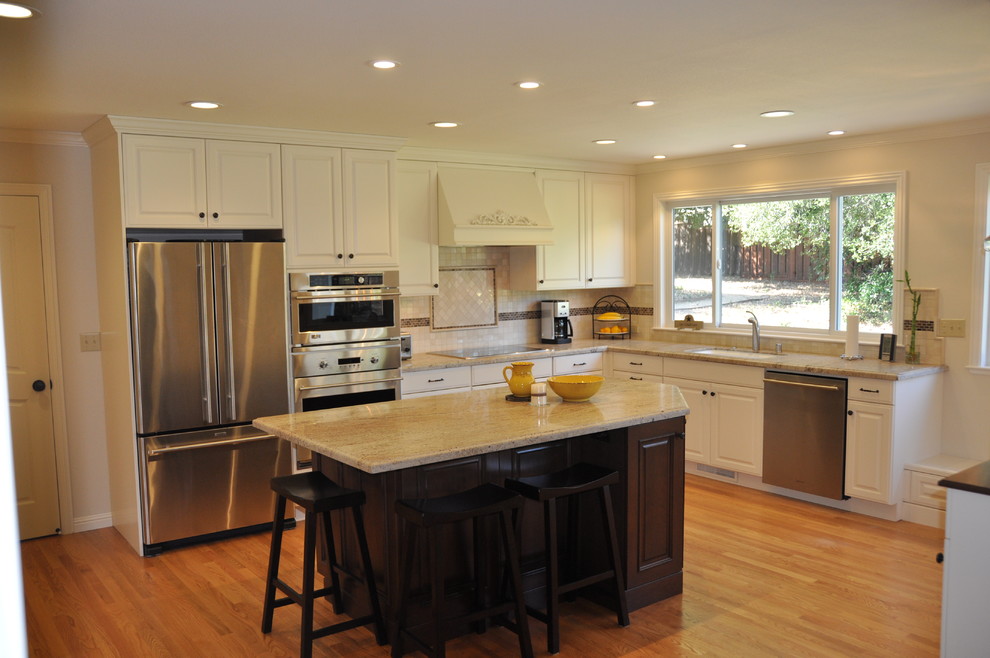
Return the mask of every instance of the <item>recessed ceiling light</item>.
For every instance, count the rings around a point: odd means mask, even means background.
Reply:
[[[667,156],[665,155],[659,154],[653,156],[654,159],[663,160],[661,159],[666,159]]]
[[[524,81],[516,83],[519,88],[526,89],[536,89],[540,87],[541,83],[534,81]]]
[[[388,60],[376,60],[369,63],[374,68],[381,70],[390,70],[398,67],[399,63],[394,61]]]
[[[832,130],[827,132],[827,134],[831,136],[835,136],[844,135],[846,131],[842,130]]]
[[[651,107],[655,105],[655,100],[639,100],[632,103],[638,107]]]
[[[216,109],[222,106],[218,103],[210,101],[190,101],[185,104],[191,107],[197,109]]]
[[[742,149],[747,147],[749,145],[742,143],[732,144],[732,148],[737,149]]]
[[[40,14],[39,10],[26,6],[12,3],[0,2],[0,17],[7,18],[21,19],[34,17]]]
[[[594,142],[593,143],[601,145],[606,145],[615,144],[617,140],[611,139],[601,139],[599,140],[594,140]]]
[[[455,122],[445,121],[441,121],[435,122],[429,124],[435,127],[442,128],[450,128],[457,127],[459,124]]]
[[[767,111],[760,114],[761,117],[768,118],[776,118],[793,116],[796,112],[789,110],[774,110],[772,111]]]

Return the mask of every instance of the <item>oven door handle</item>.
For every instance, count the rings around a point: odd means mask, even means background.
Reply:
[[[399,378],[391,378],[366,381],[359,381],[313,386],[298,386],[296,390],[301,391],[328,389],[344,386],[368,384],[373,384],[393,382],[400,382],[402,378],[398,377]]]
[[[278,438],[273,435],[263,435],[261,436],[251,437],[245,438],[241,437],[215,441],[206,441],[180,446],[156,448],[151,448],[147,449],[147,457],[151,458],[170,453],[184,452],[192,450],[228,446],[235,446],[241,444],[274,439]]]
[[[360,290],[332,291],[311,293],[307,292],[291,292],[291,299],[297,301],[326,300],[344,298],[352,298],[356,301],[366,300],[368,298],[388,298],[399,297],[399,292],[395,291],[379,289],[372,289],[370,290]]]

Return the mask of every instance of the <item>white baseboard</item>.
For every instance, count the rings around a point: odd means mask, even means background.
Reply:
[[[79,532],[83,532],[112,526],[112,515],[109,513],[105,513],[75,518],[73,520],[72,527],[70,532],[74,533]],[[63,533],[66,533],[66,529],[63,527]]]

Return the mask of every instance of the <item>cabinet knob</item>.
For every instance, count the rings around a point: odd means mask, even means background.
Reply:
[[[588,278],[588,282],[592,282],[593,280],[593,278]]]
[[[716,394],[716,392],[715,391],[711,391],[710,394],[710,396],[714,397]]]
[[[944,560],[944,555],[942,552],[938,552],[936,556],[936,561],[938,564],[942,564]]]
[[[433,286],[435,288],[439,288],[439,284],[438,283],[434,283]]]
[[[854,415],[854,412],[852,410],[848,410],[847,413],[848,416],[850,416]]]
[[[347,255],[349,259],[353,259],[355,254],[351,253]]]
[[[206,213],[204,212],[200,212],[198,216],[199,216],[200,219],[204,219],[206,217]]]
[[[212,218],[216,220],[217,219],[219,218],[219,213],[215,212],[213,213],[212,214]]]
[[[342,253],[338,253],[337,256],[338,259],[342,259],[343,258],[343,254]]]
[[[32,389],[37,392],[45,391],[46,387],[46,383],[43,380],[39,379],[32,382]]]
[[[708,392],[707,390],[702,390],[702,395],[705,396],[709,393]]]

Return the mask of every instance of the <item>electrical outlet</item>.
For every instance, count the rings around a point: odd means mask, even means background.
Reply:
[[[966,323],[965,319],[940,319],[939,322],[938,336],[943,337],[965,337],[965,327]]]
[[[101,338],[100,333],[84,333],[80,335],[81,351],[87,352],[90,351],[101,351]]]

